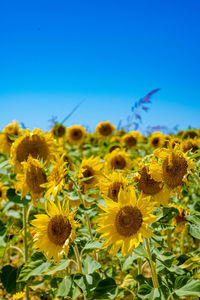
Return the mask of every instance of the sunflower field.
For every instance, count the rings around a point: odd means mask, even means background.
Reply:
[[[80,299],[126,299],[168,300],[179,299],[200,299],[200,160],[200,129],[191,129],[168,135],[156,131],[147,136],[143,136],[137,131],[117,130],[109,121],[98,124],[94,133],[87,133],[83,126],[75,125],[67,128],[62,124],[56,123],[48,133],[38,129],[22,129],[15,120],[0,132],[0,258],[1,262],[0,281],[0,299]]]

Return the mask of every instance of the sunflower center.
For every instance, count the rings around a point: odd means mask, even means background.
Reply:
[[[137,139],[135,137],[131,136],[127,137],[126,137],[124,141],[125,141],[126,145],[131,147],[132,146],[136,146],[137,142]]]
[[[108,193],[108,197],[112,199],[113,201],[117,202],[118,200],[118,196],[120,188],[121,187],[124,185],[120,182],[114,182],[109,186]]]
[[[78,140],[82,138],[82,131],[79,129],[74,129],[71,134],[72,139],[74,140]]]
[[[112,127],[108,124],[103,124],[105,125],[101,125],[101,127],[99,129],[100,134],[104,136],[109,136],[112,132]]]
[[[70,223],[67,217],[60,215],[55,215],[49,222],[47,232],[49,240],[55,244],[58,245],[63,245],[65,242],[69,237],[71,233],[72,228]]]
[[[117,155],[114,157],[113,158],[111,161],[111,165],[112,169],[124,169],[126,166],[126,162],[125,158],[121,155],[119,155],[121,154]]]
[[[40,186],[42,184],[46,182],[46,176],[42,169],[38,167],[32,165],[27,169],[26,176],[26,182],[30,190],[34,193],[38,193],[38,194],[43,192],[44,188]]]
[[[137,181],[137,185],[139,190],[144,192],[144,193],[148,195],[152,195],[156,194],[162,190],[163,186],[164,185],[160,182],[158,182],[151,178],[151,177],[147,172],[146,168],[144,166],[140,172],[140,177]]]
[[[83,177],[86,178],[93,176],[94,176],[94,172],[92,168],[92,167],[85,165],[87,166],[82,167],[84,168],[84,171],[82,173]],[[86,181],[85,180],[86,185],[87,183],[91,183],[94,179],[95,178],[91,178]]]
[[[32,137],[27,136],[27,137],[24,138],[18,146],[17,151],[17,160],[20,162],[26,161],[27,160],[29,155],[36,159],[38,158],[41,159],[46,160],[49,154],[49,151],[47,143],[46,143],[44,138],[37,135],[32,135]]]
[[[175,219],[177,224],[180,223],[186,222],[187,221],[186,218],[185,211],[183,208],[183,211],[176,216]]]
[[[155,138],[153,138],[152,143],[153,146],[156,147],[158,146],[159,142],[159,138],[157,137]]]
[[[180,156],[173,153],[172,152],[172,156],[169,158],[170,157],[165,158],[162,165],[163,175],[163,179],[166,184],[171,188],[174,188],[178,186],[182,185],[183,181],[182,182],[184,175],[188,174],[187,173],[187,169],[188,165],[186,160],[185,158]]]
[[[55,137],[63,137],[65,135],[66,131],[65,126],[61,124],[56,124],[53,129],[53,133]]]
[[[143,221],[141,212],[140,211],[137,207],[128,206],[124,206],[126,207],[121,208],[117,214],[115,218],[115,223],[116,229],[119,234],[123,236],[128,237],[132,235],[137,233],[141,226]]]

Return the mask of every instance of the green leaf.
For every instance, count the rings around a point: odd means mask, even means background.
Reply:
[[[179,289],[185,285],[186,285],[188,281],[188,280],[191,278],[185,275],[182,276],[178,276],[175,281],[174,288],[175,289]]]
[[[7,133],[7,135],[9,138],[9,139],[13,141],[17,139],[19,136],[12,134]]]
[[[118,289],[117,285],[114,279],[110,278],[105,278],[107,279],[102,280],[99,282],[94,294],[94,299],[115,299],[116,295],[117,295]]]
[[[199,226],[195,224],[188,223],[188,230],[189,234],[195,238],[200,239],[200,226]]]
[[[64,278],[59,285],[56,295],[58,297],[63,297],[68,295],[71,289],[72,284],[72,280],[70,276],[68,276]]]
[[[199,226],[200,226],[200,213],[196,211],[187,216],[186,217],[187,220]]]
[[[10,189],[7,190],[7,197],[9,200],[9,201],[25,205],[31,201],[26,198],[25,197],[21,200],[19,195],[17,194],[16,193],[15,189],[10,188]]]
[[[101,243],[98,241],[92,241],[88,243],[87,243],[84,248],[85,249],[100,249],[103,243]]]
[[[18,272],[18,268],[16,268],[10,265],[7,265],[3,267],[1,271],[1,281],[4,287],[8,293],[14,294],[16,291],[16,283]]]
[[[4,236],[6,233],[7,229],[1,220],[0,221],[0,236]]]
[[[11,210],[8,211],[7,214],[8,217],[12,217],[16,219],[20,219],[21,217],[20,213],[16,211],[11,209]]]
[[[192,271],[193,269],[198,268],[200,267],[200,253],[199,255],[192,257],[187,260],[181,265],[179,265],[179,268],[189,270],[187,271]]]
[[[77,300],[79,295],[81,295],[81,292],[79,287],[77,285],[74,289],[73,287],[72,294],[72,300]]]
[[[20,273],[18,281],[27,281],[31,276],[35,276],[39,275],[43,272],[44,272],[49,269],[50,263],[44,262],[42,261],[44,260],[39,260],[37,261],[33,261],[28,264],[29,265],[24,265]]]
[[[180,297],[183,296],[196,296],[200,297],[200,280],[193,280],[191,281],[179,289],[177,290],[175,290],[176,295]]]
[[[125,261],[122,267],[122,270],[123,272],[127,270],[133,265],[134,257],[132,256],[128,256],[128,257]]]
[[[55,266],[50,267],[47,271],[43,272],[43,275],[51,275],[59,271],[66,269],[69,265],[70,264],[70,260],[61,260],[60,264]]]
[[[173,262],[174,262],[175,256],[173,253],[174,252],[164,251],[161,249],[163,248],[158,248],[154,250],[155,256],[156,254],[156,259],[157,259],[164,265],[169,268],[171,267]]]
[[[83,269],[85,273],[86,274],[90,274],[97,270],[97,269],[101,268],[101,264],[95,260],[93,259],[88,255],[87,255],[85,260],[83,262]]]

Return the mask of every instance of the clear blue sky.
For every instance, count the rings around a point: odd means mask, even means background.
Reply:
[[[65,124],[67,126],[75,124],[89,125],[93,130],[97,123],[103,120],[109,120],[116,125],[121,117],[126,118],[134,102],[155,88],[162,88],[153,97],[149,112],[143,112],[143,127],[150,125],[165,125],[172,127],[177,124],[183,129],[189,126],[200,127],[200,85],[200,20],[199,16],[200,8],[200,0],[127,0],[103,0],[99,1],[77,0],[7,0],[0,3],[0,130],[14,119],[24,122],[30,129],[38,127],[44,130],[48,129],[48,120],[53,116],[57,116],[59,122],[71,111],[76,104],[85,99],[81,106]]]

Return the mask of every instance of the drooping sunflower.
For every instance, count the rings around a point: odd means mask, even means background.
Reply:
[[[55,154],[55,142],[52,138],[50,134],[43,133],[40,129],[35,129],[31,132],[28,130],[26,130],[25,134],[20,137],[16,139],[11,148],[11,163],[14,167],[16,172],[21,172],[23,168],[22,169],[21,163],[28,160],[29,155],[36,159],[43,160],[43,162],[48,163],[52,160]]]
[[[102,247],[104,248],[112,244],[112,246],[109,252],[110,254],[115,255],[121,247],[123,257],[124,255],[125,257],[127,253],[132,254],[133,248],[138,246],[143,240],[142,237],[148,238],[152,236],[152,232],[148,225],[156,220],[155,216],[151,213],[155,210],[150,197],[144,198],[141,193],[138,201],[134,190],[131,186],[129,189],[124,190],[120,189],[118,196],[118,203],[111,200],[106,200],[105,206],[100,206],[105,212],[100,215],[98,222],[99,227],[98,232],[102,233],[100,238],[105,240]]]
[[[0,182],[0,203],[2,200],[6,200],[7,198],[7,187],[2,184],[4,183]]]
[[[42,185],[42,187],[47,189],[45,196],[48,200],[51,196],[52,194],[53,199],[64,189],[65,185],[65,175],[66,175],[68,171],[67,166],[66,168],[67,163],[64,159],[65,155],[63,154],[61,157],[57,155],[55,157],[52,163],[53,165],[53,167],[48,177],[47,178],[47,182]]]
[[[101,174],[101,170],[103,166],[99,159],[99,157],[95,157],[91,156],[91,157],[87,159],[85,158],[83,159],[79,168],[78,177],[80,181],[81,179],[81,185],[83,188],[84,186],[86,190],[88,189],[95,188],[97,185],[99,181]]]
[[[200,140],[198,139],[186,139],[188,140],[184,140],[181,144],[181,150],[185,153],[189,151],[193,152],[193,153],[199,149],[200,145]]]
[[[155,148],[159,148],[163,146],[165,142],[165,137],[163,133],[159,132],[156,132],[152,133],[152,134],[150,138],[150,146],[155,149]]]
[[[108,153],[105,157],[107,168],[110,170],[118,169],[120,170],[124,170],[129,169],[131,165],[131,161],[129,157],[130,155],[125,151],[120,149],[116,149],[110,153]]]
[[[23,132],[23,131],[18,124],[18,121],[13,121],[12,123],[5,127],[0,135],[0,152],[8,156],[10,155],[10,150],[15,138],[19,137]],[[13,139],[10,137],[13,136]]]
[[[86,132],[85,128],[79,125],[75,125],[73,126],[72,126],[68,128],[67,127],[67,131],[66,138],[68,143],[73,145],[77,145],[81,144],[84,140],[86,136]]]
[[[130,148],[128,147],[133,147],[137,146],[138,141],[141,139],[141,134],[137,131],[134,131],[130,132],[124,135],[122,139],[122,140],[127,147]]]
[[[197,130],[193,129],[188,129],[190,130],[185,131],[183,135],[183,139],[188,139],[189,138],[194,139],[200,136],[199,135],[199,134]]]
[[[45,210],[47,214],[43,214],[35,215],[36,219],[34,219],[31,223],[34,227],[33,229],[35,233],[34,236],[34,242],[35,242],[33,247],[44,253],[48,260],[49,261],[52,257],[58,264],[63,255],[67,256],[69,248],[69,243],[73,241],[75,237],[75,233],[76,229],[80,224],[74,220],[74,216],[76,212],[76,210],[69,212],[69,204],[68,200],[63,200],[62,206],[58,200],[57,205],[52,201],[46,199],[45,206]]]
[[[108,121],[104,121],[100,123],[96,126],[96,133],[100,136],[104,138],[106,138],[112,136],[115,130],[115,126],[114,126]]]
[[[150,164],[146,164],[142,163],[138,172],[135,177],[135,178],[137,185],[139,191],[144,193],[142,194],[145,196],[152,196],[153,200],[155,200],[155,204],[160,206],[160,204],[167,206],[169,198],[170,198],[170,194],[167,188],[163,186],[165,184],[161,181],[157,181],[152,178],[149,170]]]
[[[55,138],[59,138],[64,137],[66,133],[66,129],[64,125],[62,124],[57,123],[52,127],[51,132]]]
[[[22,163],[23,167],[23,171],[22,173],[18,173],[16,178],[17,180],[16,189],[17,191],[21,191],[21,198],[28,194],[29,190],[30,192],[31,190],[32,200],[34,204],[36,199],[39,201],[44,191],[44,187],[40,186],[45,183],[46,183],[47,179],[43,166],[39,161],[35,159],[30,155],[27,160]]]
[[[156,163],[156,162],[151,166],[150,173],[153,179],[157,181],[163,181],[167,186],[171,190],[181,186],[183,183],[187,181],[187,174],[188,176],[190,170],[195,167],[196,164],[180,150],[176,147],[172,150],[166,149],[158,149],[154,151],[154,155],[158,157],[161,160]]]
[[[121,187],[121,189],[123,189],[127,188],[128,183],[128,179],[121,174],[121,172],[114,172],[116,171],[112,172],[114,173],[103,175],[100,181],[100,192],[102,195],[103,198],[104,196],[108,197],[114,201],[117,202],[118,200],[118,195]]]

